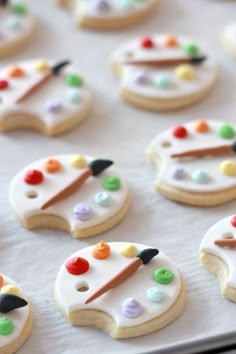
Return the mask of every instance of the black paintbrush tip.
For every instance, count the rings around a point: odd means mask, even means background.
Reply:
[[[157,255],[158,255],[159,251],[160,250],[155,249],[147,248],[149,249],[145,249],[138,253],[137,256],[139,258],[143,261],[143,264],[145,264],[149,263],[152,259],[153,258]]]
[[[190,58],[190,63],[195,64],[200,64],[206,60],[208,58],[205,56],[194,56]]]
[[[114,162],[110,160],[106,160],[98,159],[96,160],[94,160],[88,164],[88,166],[93,172],[93,176],[97,176],[114,163]]]
[[[27,301],[20,297],[15,295],[9,294],[0,294],[0,313],[7,313],[18,308],[24,307],[28,305]]]
[[[69,63],[70,65],[70,61],[69,60],[65,60],[65,61],[60,62],[56,64],[52,67],[51,68],[51,69],[55,75],[58,75],[64,67],[68,65]]]
[[[0,0],[0,6],[7,6],[9,4],[9,0]]]

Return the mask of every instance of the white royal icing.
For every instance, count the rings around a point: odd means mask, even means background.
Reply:
[[[30,314],[30,310],[29,306],[24,306],[26,307],[19,308],[14,310],[7,313],[1,313],[0,311],[0,318],[2,317],[6,317],[12,321],[14,326],[14,330],[11,334],[5,335],[1,335],[0,333],[0,349],[5,346],[11,343],[20,336],[22,332]],[[10,284],[14,284],[20,290],[20,294],[17,296],[19,296],[27,300],[27,299],[26,295],[18,285],[13,280],[8,277],[4,275],[3,274],[4,282],[3,286]]]
[[[217,240],[224,239],[224,235],[230,233],[232,234],[234,239],[236,236],[236,228],[231,224],[230,220],[232,216],[225,218],[217,223],[211,227],[204,237],[201,243],[200,248],[200,253],[206,252],[212,254],[221,258],[228,266],[229,272],[225,285],[231,287],[236,288],[236,248],[228,248],[220,247],[214,244],[214,241]]]
[[[185,159],[171,158],[170,155],[196,149],[221,146],[223,145],[232,144],[235,139],[224,139],[218,136],[218,130],[225,122],[208,120],[207,122],[210,128],[209,132],[205,133],[199,133],[194,130],[194,126],[196,122],[190,122],[182,125],[188,130],[188,136],[182,139],[175,138],[172,134],[172,129],[169,129],[158,135],[151,143],[149,147],[153,154],[160,158],[161,164],[158,174],[158,182],[164,183],[176,188],[192,192],[216,192],[231,188],[236,186],[236,176],[227,176],[219,171],[219,166],[222,161],[229,160],[236,162],[235,154],[227,155]],[[202,170],[208,173],[209,179],[208,183],[200,184],[194,182],[191,178],[192,173],[197,170]],[[178,166],[183,167],[186,172],[186,178],[179,180],[173,178],[172,173],[173,169]],[[170,143],[170,147],[164,147],[165,143]]]
[[[236,23],[232,23],[228,25],[227,25],[225,29],[224,30],[224,34],[227,38],[232,44],[232,45],[236,46]]]
[[[99,175],[95,177],[91,177],[74,193],[65,199],[43,211],[40,208],[46,201],[69,184],[76,178],[86,170],[86,168],[77,168],[70,166],[69,162],[72,155],[58,155],[41,159],[28,166],[18,173],[10,185],[10,203],[13,209],[20,219],[26,219],[32,216],[46,214],[55,215],[64,219],[68,222],[72,232],[78,230],[98,225],[108,220],[114,216],[122,209],[128,198],[128,188],[126,183],[116,168],[112,166],[108,168]],[[107,191],[112,199],[112,204],[106,207],[97,205],[94,201],[94,195],[105,190],[102,186],[102,182],[108,176],[116,176],[120,178],[121,182],[121,188],[116,191]],[[86,221],[82,221],[75,217],[73,213],[73,208],[78,204],[87,204],[94,210],[94,214],[92,218]],[[23,179],[26,172],[31,169],[37,169],[44,173],[44,181],[36,186],[25,183]],[[46,173],[43,169],[43,163],[49,158],[54,158],[60,161],[62,165],[62,170],[56,173]],[[28,198],[27,193],[37,192],[38,197],[34,199]],[[85,156],[88,162],[93,158]]]
[[[184,36],[175,36],[180,46],[170,48],[163,45],[163,41],[167,34],[157,35],[156,34],[151,36],[156,45],[155,48],[147,49],[140,47],[140,38],[137,38],[126,43],[116,50],[112,56],[111,61],[119,65],[122,69],[121,80],[120,85],[121,89],[125,89],[135,94],[150,98],[167,99],[174,99],[183,98],[200,92],[213,84],[217,77],[217,66],[214,60],[211,58],[209,53],[200,42]],[[157,68],[138,65],[125,65],[123,64],[125,60],[138,60],[171,59],[183,58],[187,56],[183,51],[182,46],[188,43],[192,43],[196,44],[199,50],[198,55],[206,55],[208,59],[199,65],[194,65],[194,69],[196,73],[196,78],[193,80],[182,80],[176,77],[175,72],[176,67],[167,68],[155,67]],[[165,89],[156,87],[153,83],[154,79],[157,74],[166,74],[171,77],[172,83],[171,87]],[[145,70],[150,80],[150,84],[137,84],[134,79],[136,73],[141,71]]]
[[[84,304],[85,300],[97,290],[105,283],[130,263],[133,259],[122,256],[119,252],[120,248],[127,243],[121,242],[110,242],[111,254],[108,259],[98,260],[92,257],[91,251],[94,246],[85,248],[78,251],[68,258],[79,257],[85,258],[89,262],[90,266],[89,270],[84,274],[75,276],[69,273],[65,267],[65,262],[60,269],[56,280],[55,289],[56,298],[59,305],[67,314],[80,309],[95,309],[103,311],[112,317],[117,327],[128,327],[137,325],[153,319],[160,316],[171,308],[175,302],[181,290],[181,280],[179,272],[177,268],[169,258],[165,254],[161,252],[146,265],[142,266],[125,281],[87,305]],[[142,313],[135,318],[128,318],[122,315],[121,310],[122,302],[128,298],[134,298],[139,302],[143,308]],[[153,278],[152,273],[158,268],[169,268],[174,274],[174,278],[172,282],[164,285],[157,283]],[[165,298],[160,302],[155,303],[147,300],[146,295],[147,288],[158,287],[162,289],[166,294]],[[150,248],[149,246],[133,243],[137,247],[138,252],[146,248]],[[86,285],[90,288],[85,292],[78,292],[77,289]]]
[[[84,84],[78,87],[71,87],[66,84],[65,79],[67,74],[75,74],[80,75],[80,73],[77,69],[70,65],[66,67],[57,75],[55,75],[36,91],[23,101],[17,104],[15,102],[19,97],[33,85],[37,83],[45,74],[45,72],[38,72],[34,69],[34,65],[38,62],[36,61],[25,61],[16,65],[19,66],[26,72],[26,75],[18,78],[14,78],[8,77],[8,73],[10,66],[0,71],[0,78],[9,82],[9,88],[0,91],[0,124],[4,124],[4,121],[10,116],[30,113],[43,122],[48,128],[52,128],[70,119],[76,115],[86,111],[91,102],[91,93],[89,88]],[[63,107],[61,111],[57,113],[48,112],[46,108],[47,102],[52,100],[58,100],[62,103]],[[75,103],[70,103],[67,99],[67,94],[72,89],[81,95],[81,100]],[[47,64],[51,65],[58,63],[51,61]]]

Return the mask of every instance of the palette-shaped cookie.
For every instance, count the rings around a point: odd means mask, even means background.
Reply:
[[[111,60],[111,69],[119,80],[119,93],[122,99],[128,103],[142,109],[157,111],[169,111],[184,107],[196,102],[205,97],[214,85],[217,78],[217,65],[207,49],[203,45],[200,41],[180,35],[154,34],[153,35],[140,37],[129,41],[120,46],[112,55]]]
[[[211,227],[206,234],[203,239],[200,246],[200,260],[202,264],[206,269],[217,277],[219,281],[222,295],[229,300],[236,302],[236,232],[236,214],[228,217],[221,220]]]
[[[204,206],[208,206],[221,204],[236,198],[236,157],[234,151],[235,127],[222,121],[210,121],[198,120],[175,126],[161,133],[151,142],[147,149],[147,159],[158,168],[158,173],[155,182],[155,189],[162,194],[169,198],[186,204]]]
[[[93,236],[111,228],[119,222],[125,215],[127,211],[129,203],[129,196],[127,184],[115,166],[108,160],[97,159],[86,156],[78,155],[58,155],[43,158],[31,164],[18,173],[11,183],[10,188],[10,203],[12,208],[20,222],[27,228],[53,228],[65,231],[77,238]],[[101,163],[102,169],[95,175],[92,174],[90,166],[98,161],[104,161],[105,169]],[[65,189],[67,187],[67,193],[55,203],[48,203],[49,200]],[[83,184],[78,187],[78,182]],[[105,165],[108,161],[108,167]]]
[[[29,10],[24,4],[16,2],[12,4],[8,1],[4,0],[0,0],[0,57],[2,57],[13,54],[15,52],[22,50],[26,44],[31,41],[34,36],[35,30],[35,20],[30,14]]]
[[[25,342],[30,335],[32,330],[33,318],[31,307],[31,305],[26,295],[23,291],[13,280],[6,276],[0,274],[0,354],[8,354],[15,353]]]
[[[227,25],[224,29],[221,35],[221,42],[224,48],[229,54],[235,58],[236,58],[236,22],[235,22]]]
[[[85,118],[87,117],[91,106],[91,93],[78,69],[74,67],[67,61],[28,60],[20,63],[16,63],[0,70],[0,131],[4,132],[19,129],[33,129],[50,136],[58,135],[75,127]]]
[[[55,0],[57,4],[63,6],[72,12],[76,25],[82,27],[103,30],[108,30],[121,29],[132,25],[143,20],[144,17],[151,15],[158,5],[159,4],[159,0],[119,0],[74,0],[73,3],[69,0]]]
[[[94,326],[106,332],[114,338],[126,338],[139,336],[156,331],[174,321],[183,311],[185,300],[185,289],[182,276],[175,264],[162,252],[142,244],[123,242],[114,242],[104,243],[102,240],[99,244],[81,249],[70,256],[60,268],[55,285],[55,299],[62,313],[72,325],[85,326]],[[110,280],[118,277],[120,280],[120,275],[125,273],[130,275],[121,282],[116,280],[116,286],[104,293],[104,284],[111,284]],[[141,260],[142,254],[157,251],[147,263],[143,264]],[[92,299],[91,296],[103,287],[103,295]],[[130,269],[139,263],[135,271]]]

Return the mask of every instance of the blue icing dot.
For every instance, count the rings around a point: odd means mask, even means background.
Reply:
[[[110,193],[104,192],[101,192],[97,193],[94,197],[94,199],[95,203],[101,206],[106,207],[112,204],[112,199],[110,195],[108,194]]]
[[[199,184],[204,184],[208,182],[209,181],[209,177],[207,173],[205,171],[201,170],[197,170],[193,172],[191,178],[192,176],[192,180],[196,183]]]
[[[148,288],[146,292],[146,296],[147,300],[151,301],[152,302],[159,302],[163,300],[166,294],[165,295],[165,291],[158,287],[151,287],[153,288]]]
[[[18,20],[18,18],[14,16],[11,16],[7,18],[5,22],[5,26],[9,29],[13,30],[17,30],[21,28],[21,22],[19,18]]]
[[[157,88],[166,89],[170,88],[173,84],[173,82],[171,76],[167,74],[159,74],[155,76],[154,80],[154,84]]]
[[[83,99],[83,97],[81,93],[77,90],[71,89],[72,90],[68,90],[68,92],[66,94],[66,98],[68,102],[73,103],[77,103],[82,101]]]

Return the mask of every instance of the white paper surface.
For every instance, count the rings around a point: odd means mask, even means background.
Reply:
[[[199,118],[221,119],[233,123],[236,115],[235,98],[236,76],[236,62],[225,53],[219,42],[219,33],[227,23],[236,20],[236,2],[220,0],[162,0],[158,13],[137,26],[118,32],[97,32],[75,29],[71,15],[48,0],[35,1],[25,0],[38,18],[38,33],[33,43],[19,55],[8,60],[15,64],[21,59],[46,57],[60,59],[70,58],[80,67],[81,72],[93,88],[95,99],[94,109],[89,118],[80,127],[60,137],[51,139],[34,132],[15,132],[0,136],[0,162],[1,166],[0,181],[1,191],[0,198],[0,272],[16,280],[26,291],[33,303],[35,317],[33,334],[19,353],[26,354],[33,354],[119,353],[143,353],[162,349],[173,353],[173,345],[186,344],[185,351],[190,353],[195,347],[188,342],[204,340],[211,336],[217,336],[213,344],[230,343],[236,336],[236,323],[234,317],[236,305],[225,300],[221,297],[217,280],[200,266],[198,256],[200,241],[210,226],[226,216],[235,213],[236,201],[214,208],[196,208],[182,205],[169,201],[154,192],[153,183],[156,171],[145,162],[144,149],[157,133],[175,124]],[[58,269],[65,259],[79,248],[99,242],[102,238],[106,241],[128,241],[143,242],[160,248],[178,264],[185,277],[188,299],[184,313],[178,320],[159,332],[138,338],[126,340],[114,340],[97,329],[72,327],[60,314],[54,302],[53,288]],[[8,205],[8,186],[11,179],[19,170],[35,159],[57,153],[79,153],[112,158],[116,163],[129,183],[132,195],[132,203],[127,216],[121,224],[101,236],[79,241],[62,232],[43,230],[28,231],[19,226]],[[139,111],[121,102],[117,94],[118,83],[109,71],[107,65],[108,58],[112,51],[124,41],[134,36],[146,34],[153,31],[179,33],[202,39],[219,61],[220,69],[220,77],[212,93],[204,100],[187,109],[176,112],[161,114]],[[0,65],[9,62],[5,59]],[[218,337],[227,333],[227,337]]]

